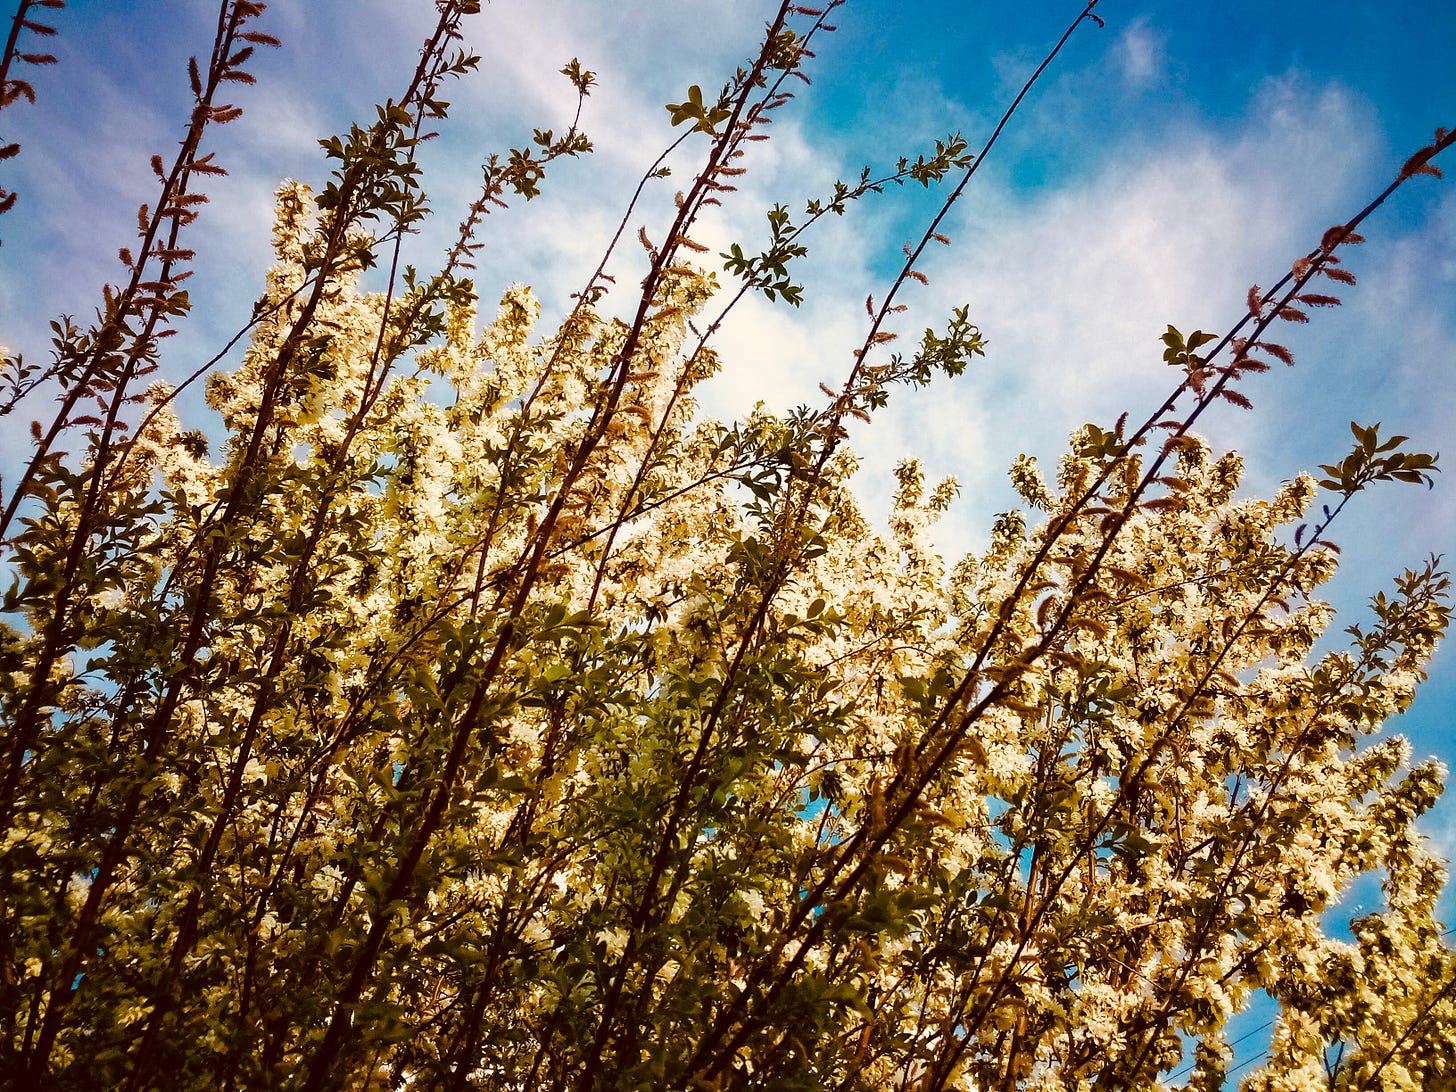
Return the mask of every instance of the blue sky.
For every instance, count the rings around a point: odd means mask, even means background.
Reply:
[[[1166,324],[1218,330],[1239,316],[1249,284],[1272,282],[1329,227],[1361,207],[1438,125],[1456,126],[1456,5],[1446,2],[1102,0],[1106,29],[1085,25],[986,165],[949,223],[955,247],[934,255],[930,286],[911,295],[910,331],[965,303],[991,343],[988,359],[960,381],[894,400],[885,417],[853,440],[867,462],[860,481],[871,508],[884,508],[893,461],[917,453],[933,474],[957,474],[964,495],[942,539],[948,552],[979,545],[992,514],[1013,504],[1004,467],[1022,449],[1053,463],[1072,427],[1151,407],[1169,384],[1157,339]],[[409,258],[428,269],[473,193],[480,157],[570,120],[573,96],[556,69],[574,55],[600,75],[584,121],[599,153],[553,174],[539,203],[492,215],[478,279],[487,304],[509,282],[532,282],[556,314],[605,241],[633,179],[671,137],[665,110],[693,82],[712,89],[747,53],[770,6],[747,0],[635,3],[630,13],[589,0],[495,0],[470,25],[471,44],[485,57],[476,78],[451,89],[452,121],[424,158],[438,222],[410,242]],[[0,127],[23,151],[0,167],[0,185],[21,192],[16,210],[0,219],[0,342],[43,358],[46,322],[60,312],[88,317],[150,187],[149,154],[173,148],[186,114],[186,56],[207,50],[214,7],[195,0],[75,0],[56,16],[58,66],[33,71],[39,102],[6,109]],[[1075,3],[850,0],[792,111],[786,111],[705,242],[755,241],[766,204],[801,200],[957,129],[976,144],[1078,8]],[[1422,449],[1456,451],[1456,187],[1421,178],[1377,214],[1351,267],[1362,279],[1343,307],[1287,338],[1299,362],[1250,384],[1255,413],[1228,412],[1205,427],[1213,442],[1244,452],[1252,491],[1344,454],[1350,418],[1412,435]],[[218,349],[247,316],[266,267],[271,191],[284,176],[319,182],[325,171],[315,140],[370,115],[372,104],[405,85],[434,6],[421,0],[277,0],[261,24],[285,43],[252,66],[260,84],[236,89],[246,115],[209,138],[229,170],[191,236],[199,250],[195,318],[172,344],[165,371],[179,377]],[[704,400],[709,412],[729,416],[762,399],[778,409],[816,398],[817,383],[840,376],[862,332],[863,296],[878,290],[927,206],[893,193],[859,208],[811,241],[809,296],[800,312],[752,302],[723,333],[727,373]],[[1456,484],[1450,471],[1433,492],[1394,486],[1362,498],[1336,534],[1347,561],[1330,594],[1347,625],[1393,573],[1456,545]],[[1456,659],[1444,651],[1415,709],[1393,728],[1455,766]],[[1425,824],[1447,855],[1456,855],[1456,800]],[[20,422],[0,435],[0,465],[12,465],[26,434]],[[668,184],[646,206],[650,224],[672,197]]]

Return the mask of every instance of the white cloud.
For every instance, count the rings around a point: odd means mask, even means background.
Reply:
[[[964,523],[947,537],[972,541],[995,508],[1012,502],[1004,483],[1004,463],[1019,449],[1053,462],[1070,430],[1086,420],[1110,423],[1126,408],[1136,417],[1151,411],[1171,387],[1173,378],[1159,356],[1165,324],[1218,331],[1240,317],[1247,286],[1258,279],[1270,284],[1339,216],[1351,210],[1358,167],[1377,142],[1361,110],[1341,92],[1284,81],[1260,89],[1242,134],[1222,137],[1194,125],[1156,141],[1113,148],[1101,168],[1060,187],[1021,197],[994,175],[968,191],[953,234],[957,247],[929,268],[934,290],[914,311],[920,322],[933,322],[957,303],[967,303],[989,342],[988,358],[963,379],[927,396],[907,396],[889,417],[895,445],[882,434],[870,443],[914,450],[931,439],[939,470],[959,473],[968,492]],[[1278,424],[1268,416],[1231,414],[1208,425],[1222,444],[1239,447]],[[987,432],[963,427],[970,418]]]
[[[1119,34],[1114,51],[1114,57],[1125,83],[1134,88],[1148,87],[1161,73],[1163,68],[1163,38],[1150,28],[1145,18],[1138,18],[1131,23]]]

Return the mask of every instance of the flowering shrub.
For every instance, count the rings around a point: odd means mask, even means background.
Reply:
[[[0,769],[0,1019],[6,1080],[21,1088],[1138,1089],[1188,1065],[1190,1088],[1220,1089],[1231,1055],[1224,1029],[1262,990],[1279,1005],[1270,1055],[1246,1088],[1437,1088],[1456,1080],[1456,963],[1432,914],[1445,874],[1411,824],[1440,795],[1444,771],[1376,732],[1408,705],[1449,614],[1438,564],[1404,573],[1345,648],[1316,653],[1332,614],[1316,594],[1337,563],[1325,532],[1357,493],[1378,480],[1429,481],[1435,461],[1357,425],[1351,456],[1260,500],[1238,496],[1242,464],[1192,431],[1215,400],[1241,403],[1240,377],[1290,356],[1269,335],[1353,279],[1340,261],[1372,207],[1329,233],[1226,335],[1167,333],[1177,386],[1145,423],[1083,427],[1050,482],[1027,456],[1011,467],[1027,511],[1000,516],[988,551],[946,568],[928,536],[956,492],[903,462],[887,535],[876,532],[847,487],[846,418],[872,416],[892,387],[959,373],[984,347],[967,311],[898,353],[886,328],[939,216],[871,317],[853,370],[822,408],[725,424],[698,415],[693,392],[720,367],[710,341],[723,309],[751,290],[796,302],[793,266],[816,219],[896,180],[955,181],[947,208],[980,164],[959,138],[808,204],[800,221],[775,208],[769,249],[715,259],[693,238],[838,8],[779,7],[760,52],[714,100],[696,88],[669,110],[706,155],[648,254],[640,291],[591,274],[559,327],[542,331],[533,291],[513,286],[481,328],[467,271],[486,208],[535,193],[551,161],[591,150],[578,127],[494,162],[444,269],[428,279],[398,269],[396,242],[425,212],[413,158],[424,125],[444,116],[438,85],[472,67],[457,29],[476,4],[446,0],[411,84],[372,124],[325,143],[336,169],[325,186],[279,188],[271,269],[241,363],[205,379],[223,434],[189,432],[157,371],[159,339],[187,312],[185,228],[199,213],[204,133],[239,111],[217,97],[261,44],[262,3],[227,0],[209,67],[192,66],[196,110],[175,163],[154,162],[162,189],[93,329],[59,326],[49,366],[7,358],[7,411],[46,391],[60,406],[5,493],[4,765]],[[1384,883],[1384,909],[1333,931],[1326,912],[1365,874]],[[1424,173],[1451,138],[1442,133],[1396,179]],[[573,61],[565,74],[585,98],[593,76]]]

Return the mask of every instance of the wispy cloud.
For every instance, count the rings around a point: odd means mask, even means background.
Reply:
[[[915,322],[932,325],[955,304],[966,303],[989,340],[989,358],[964,379],[928,396],[905,396],[865,442],[883,452],[933,444],[936,464],[961,476],[974,523],[1011,500],[1001,482],[1004,460],[1019,449],[1054,459],[1068,431],[1087,420],[1109,422],[1125,409],[1149,411],[1172,384],[1157,341],[1167,323],[1219,331],[1238,318],[1250,282],[1275,279],[1349,203],[1356,166],[1376,143],[1362,111],[1340,91],[1278,83],[1260,89],[1250,107],[1250,124],[1237,135],[1217,135],[1192,120],[1174,139],[1113,148],[1099,170],[1028,197],[994,174],[969,192],[953,232],[957,246],[928,267],[934,286],[915,301]],[[1233,444],[1263,426],[1259,417],[1222,422],[1220,440]],[[991,464],[983,456],[988,450],[1003,453]]]
[[[1142,89],[1151,85],[1162,72],[1164,43],[1163,37],[1152,29],[1145,18],[1137,18],[1119,34],[1113,52],[1123,80],[1130,87]]]

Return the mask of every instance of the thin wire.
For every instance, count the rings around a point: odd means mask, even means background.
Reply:
[[[1272,1017],[1262,1025],[1246,1033],[1228,1045],[1230,1050],[1244,1041],[1272,1027],[1274,1021]],[[1170,1080],[1175,1080],[1191,1073],[1197,1066],[1197,1061],[1168,1076]]]

